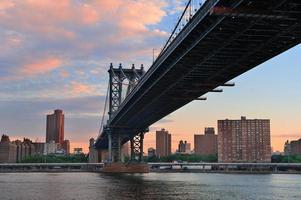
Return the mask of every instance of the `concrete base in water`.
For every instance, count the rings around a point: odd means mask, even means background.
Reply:
[[[107,163],[104,165],[103,172],[108,173],[149,173],[149,168],[148,164],[140,163]]]

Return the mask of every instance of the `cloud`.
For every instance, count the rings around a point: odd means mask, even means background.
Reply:
[[[96,136],[99,126],[107,85],[109,63],[121,63],[125,66],[145,64],[146,68],[151,63],[152,55],[152,49],[161,47],[168,36],[166,30],[156,26],[168,15],[165,9],[168,5],[165,0],[102,0],[62,0],[58,1],[50,0],[0,0],[0,107],[1,113],[0,122],[1,132],[6,132],[13,136],[25,135],[32,138],[45,136],[45,118],[46,114],[57,108],[63,108],[66,114],[66,136],[70,139],[76,141],[82,140],[87,141],[92,136]],[[19,126],[14,126],[17,120]]]
[[[58,58],[45,58],[45,59],[34,61],[31,63],[27,64],[22,68],[20,69],[20,73],[24,75],[35,75],[39,74],[46,73],[55,69],[61,66],[62,62],[63,61]]]
[[[73,81],[72,83],[71,81],[71,91],[72,95],[83,94],[91,94],[94,90],[94,88],[90,85],[86,84]]]
[[[0,3],[0,11],[2,11],[2,12],[8,9],[13,7],[15,4],[9,0],[2,0]]]
[[[10,66],[12,67],[6,66],[2,66],[7,69],[5,69],[7,74],[5,74],[1,76],[1,70],[0,73],[0,82],[9,81],[13,81],[25,79],[33,78],[36,76],[46,74],[50,72],[63,66],[63,60],[59,58],[55,57],[44,57],[46,58],[41,58],[33,60],[32,58],[24,58],[23,63],[17,66]]]
[[[151,49],[162,45],[162,41],[167,37],[168,33],[157,28],[150,28],[150,25],[158,24],[166,15],[164,8],[168,5],[164,0],[139,0],[135,1],[129,0],[112,0],[108,1],[88,0],[75,1],[67,0],[56,1],[50,0],[24,0],[20,1],[6,0],[2,0],[0,6],[0,35],[3,41],[0,40],[2,44],[0,48],[0,81],[4,81],[8,82],[35,76],[46,73],[50,73],[59,68],[64,68],[68,66],[72,68],[76,66],[78,62],[85,63],[102,61],[107,64],[115,60],[118,62],[124,61],[141,63],[151,59]],[[70,72],[65,70],[65,75]]]

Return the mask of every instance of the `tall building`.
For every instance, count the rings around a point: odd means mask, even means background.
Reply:
[[[50,143],[52,141],[56,141],[54,142],[62,145],[64,141],[64,115],[62,110],[56,110],[55,109],[54,114],[47,115],[46,135],[46,143]]]
[[[186,141],[182,142],[184,141],[182,139],[179,143],[178,148],[178,153],[190,154],[189,153],[191,152],[191,144]]]
[[[270,120],[266,119],[245,119],[247,118],[242,116],[240,120],[218,120],[218,161],[221,162],[271,162],[271,153],[270,130]]]
[[[171,154],[171,134],[167,133],[169,132],[164,129],[159,130],[161,131],[156,131],[156,153],[158,157],[163,157],[167,156]]]
[[[218,153],[217,136],[215,133],[214,128],[210,127],[206,127],[205,130],[204,135],[194,135],[194,142],[195,154],[202,155],[215,155]]]
[[[293,141],[290,142],[288,140],[285,144],[284,151],[286,156],[287,155],[301,155],[301,139]]]
[[[17,145],[14,144],[10,142],[9,137],[6,135],[2,135],[0,143],[0,163],[16,163],[17,161]]]

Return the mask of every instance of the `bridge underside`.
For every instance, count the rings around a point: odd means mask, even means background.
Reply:
[[[301,0],[295,0],[212,0],[208,0],[167,48],[159,57],[114,114],[108,124],[107,129],[115,133],[123,136],[121,143],[124,143],[143,131],[152,124],[188,103],[222,85],[232,79],[285,51],[301,43]],[[96,142],[96,147],[100,149],[108,148],[108,136],[105,130]]]

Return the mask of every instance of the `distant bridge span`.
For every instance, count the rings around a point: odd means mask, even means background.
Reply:
[[[101,134],[96,140],[95,147],[99,149],[105,149],[109,148],[112,161],[119,161],[120,145],[140,134],[142,142],[145,130],[152,124],[185,105],[220,86],[224,85],[230,80],[289,49],[301,43],[301,0],[208,0],[192,13],[190,12],[187,22],[183,27],[180,22],[176,28],[181,28],[180,33],[173,32],[166,46],[151,67],[145,74],[141,71],[139,82],[131,90],[127,96],[110,115],[109,119]],[[132,153],[135,152],[132,144]],[[188,6],[185,11],[192,8]],[[180,20],[183,20],[184,13]]]

